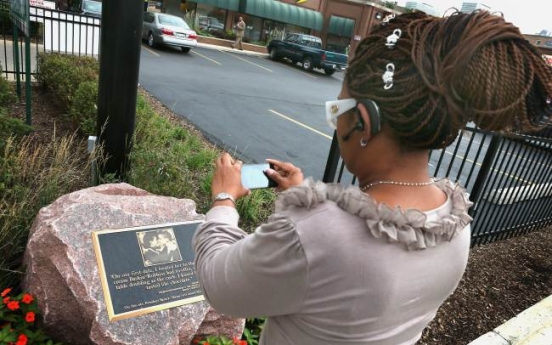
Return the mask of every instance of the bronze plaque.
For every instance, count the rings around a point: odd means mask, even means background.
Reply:
[[[156,311],[205,300],[195,273],[194,260],[194,253],[191,246],[191,240],[196,229],[204,221],[193,221],[187,222],[166,224],[111,230],[102,230],[93,232],[93,242],[108,313],[110,321],[133,317]]]

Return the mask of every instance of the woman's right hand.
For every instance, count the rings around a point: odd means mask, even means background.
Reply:
[[[268,169],[266,172],[268,176],[278,184],[276,188],[277,191],[282,191],[286,190],[291,187],[299,185],[303,183],[304,177],[301,169],[288,162],[282,162],[278,160],[272,159],[267,159],[266,161],[274,166],[274,169]]]

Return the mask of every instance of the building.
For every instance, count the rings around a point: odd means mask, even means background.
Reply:
[[[525,38],[532,44],[543,54],[543,58],[552,66],[552,36],[533,35],[529,35],[525,34]]]
[[[440,16],[440,13],[436,8],[429,4],[421,2],[413,1],[409,1],[405,3],[405,8],[420,11],[425,13],[436,17]]]
[[[247,26],[244,37],[245,41],[253,43],[265,44],[272,39],[285,37],[287,33],[294,32],[310,34],[321,37],[326,49],[343,53],[354,50],[359,41],[368,34],[375,25],[379,25],[386,16],[392,13],[399,14],[403,12],[404,8],[393,5],[389,8],[377,1],[354,0],[206,0],[163,0],[161,11],[183,17],[188,23],[192,23],[200,16],[215,17],[219,22],[224,23],[225,31],[231,31],[239,16],[243,17]]]
[[[460,11],[466,13],[470,13],[476,10],[482,10],[491,11],[491,7],[488,6],[480,2],[463,2],[462,6]]]

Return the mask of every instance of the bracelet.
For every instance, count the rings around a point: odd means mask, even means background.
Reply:
[[[230,194],[226,192],[221,192],[214,196],[213,202],[218,201],[227,200],[231,200],[235,205],[236,201],[235,198]]]

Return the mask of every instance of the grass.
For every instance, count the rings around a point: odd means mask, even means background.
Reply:
[[[32,137],[25,137],[19,141],[12,137],[7,138],[0,160],[0,269],[0,287],[17,286],[24,275],[24,270],[21,266],[22,259],[30,228],[35,217],[41,208],[49,204],[60,196],[83,187],[88,183],[83,177],[83,171],[89,171],[90,161],[86,159],[82,149],[84,143],[74,135],[63,137],[52,136],[52,142],[36,145]]]

